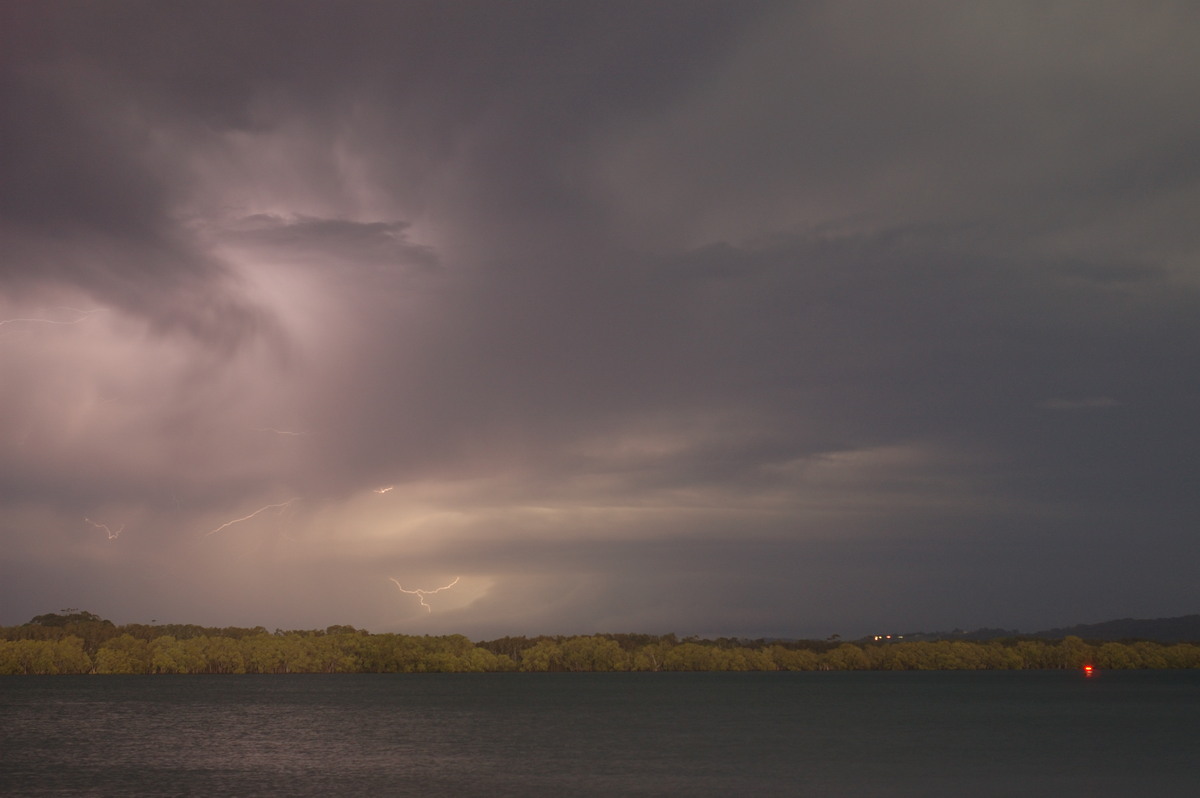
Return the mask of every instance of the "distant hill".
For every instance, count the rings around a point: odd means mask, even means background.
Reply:
[[[1044,638],[1061,638],[1071,634],[1087,640],[1100,640],[1111,641],[1132,639],[1149,640],[1165,643],[1188,642],[1200,641],[1200,613],[1179,617],[1151,619],[1135,619],[1129,618],[1093,624],[1077,625],[1072,627],[1053,629],[1037,632],[1034,636]]]
[[[1137,619],[1129,618],[1092,624],[1084,624],[1029,633],[1016,630],[988,628],[967,632],[959,629],[949,632],[921,632],[906,634],[902,639],[914,641],[953,640],[966,640],[977,641],[1008,637],[1059,639],[1071,635],[1090,641],[1148,640],[1163,643],[1200,642],[1200,614],[1179,617],[1150,619]]]

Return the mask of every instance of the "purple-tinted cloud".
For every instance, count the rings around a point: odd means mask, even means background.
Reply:
[[[921,3],[884,8],[824,3],[246,3],[85,5],[49,2],[6,9],[0,76],[0,470],[0,623],[74,605],[123,621],[155,619],[292,628],[348,623],[373,629],[489,635],[617,631],[819,636],[929,627],[1044,627],[1123,616],[1187,614],[1197,601],[1189,544],[1199,511],[1192,486],[1199,302],[1195,271],[1197,14],[1190,6],[1062,5],[1051,9]],[[430,591],[458,578],[425,606],[395,586]]]

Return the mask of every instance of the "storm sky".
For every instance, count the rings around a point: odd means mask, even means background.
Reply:
[[[2,2],[0,40],[0,624],[75,607],[118,621],[310,628],[346,623],[378,632],[494,636],[615,632],[811,637],[989,626],[1033,630],[1084,622],[1197,613],[1200,515],[1200,7],[1192,3],[522,2]]]

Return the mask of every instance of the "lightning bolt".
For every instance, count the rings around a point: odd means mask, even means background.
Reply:
[[[0,326],[16,323],[36,323],[56,325],[73,325],[78,324],[86,320],[95,314],[103,312],[108,309],[104,308],[89,310],[82,310],[67,307],[64,309],[80,314],[78,318],[68,321],[44,318],[17,318],[0,320]]]
[[[420,603],[428,612],[432,611],[431,606],[426,603],[425,598],[428,595],[432,595],[451,588],[457,584],[461,577],[455,577],[453,581],[442,587],[433,590],[413,589],[405,589],[395,578],[389,578],[402,593],[418,596]]]
[[[389,486],[381,487],[373,489],[373,492],[380,494],[385,494],[395,489],[394,485]]]
[[[299,499],[293,498],[281,503],[273,504],[264,506],[245,516],[228,521],[208,532],[204,536],[210,536],[230,526],[250,519],[268,510],[277,509],[281,512]]]
[[[105,524],[98,523],[85,516],[84,521],[90,524],[94,527],[105,531],[108,540],[116,539],[124,529],[124,524],[114,531]]]

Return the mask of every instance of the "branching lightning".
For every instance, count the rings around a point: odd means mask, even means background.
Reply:
[[[124,529],[124,524],[115,530],[110,529],[108,525],[99,523],[94,521],[89,518],[85,517],[84,521],[90,524],[94,527],[105,531],[108,540],[112,540],[118,538],[120,534]]]
[[[405,589],[395,578],[389,578],[402,593],[418,596],[420,603],[428,612],[432,612],[431,606],[425,602],[426,595],[432,595],[451,588],[457,584],[461,577],[455,577],[453,581],[442,587],[433,590],[413,589]]]
[[[373,492],[380,494],[385,494],[395,489],[395,485],[390,485],[388,486],[380,487],[373,489]]]
[[[282,512],[299,499],[293,498],[283,502],[264,506],[245,516],[228,521],[208,532],[204,536],[210,536],[230,526],[250,519],[268,510],[277,509]]]

